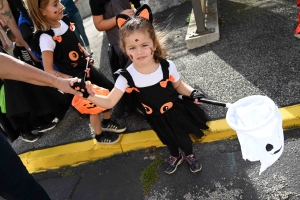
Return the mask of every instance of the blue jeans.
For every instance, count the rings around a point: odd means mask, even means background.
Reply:
[[[27,170],[19,157],[8,142],[2,133],[0,135],[0,196],[6,199],[12,200],[16,199],[17,200],[50,200],[50,198],[46,192],[33,177]]]
[[[83,47],[88,46],[90,46],[89,41],[87,37],[83,23],[83,20],[81,15],[79,11],[76,12],[69,15],[70,22],[75,23],[75,33],[80,43]]]

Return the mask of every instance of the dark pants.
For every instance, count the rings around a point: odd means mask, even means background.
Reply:
[[[46,192],[28,172],[21,160],[14,150],[13,150],[11,146],[7,141],[3,134],[0,134],[0,196],[6,199],[12,200],[16,199],[17,200],[51,200]]]
[[[177,157],[179,154],[179,149],[180,149],[184,152],[185,156],[187,156],[191,154],[193,154],[193,149],[192,144],[188,145],[182,145],[178,146],[175,144],[168,144],[167,146],[170,152],[171,156]]]

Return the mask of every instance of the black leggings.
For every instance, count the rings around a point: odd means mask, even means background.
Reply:
[[[192,145],[184,146],[179,147],[176,145],[172,144],[168,144],[167,146],[170,152],[171,156],[176,157],[180,156],[179,155],[179,148],[184,152],[185,156],[192,154],[193,154],[193,150]]]

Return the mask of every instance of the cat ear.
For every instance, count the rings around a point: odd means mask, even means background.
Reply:
[[[125,22],[131,19],[128,15],[122,14],[118,14],[116,17],[116,23],[119,29],[120,28],[123,26]]]
[[[136,11],[135,16],[136,16],[144,18],[148,20],[152,23],[153,22],[153,18],[151,9],[150,8],[147,4],[144,4]]]

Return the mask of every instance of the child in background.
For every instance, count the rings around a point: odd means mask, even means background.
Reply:
[[[174,173],[179,165],[186,159],[190,165],[190,169],[193,173],[200,171],[202,167],[193,152],[192,141],[189,135],[191,132],[199,137],[203,136],[203,132],[199,129],[208,129],[206,123],[208,120],[206,115],[202,109],[197,105],[200,98],[204,98],[204,95],[199,91],[194,89],[182,81],[175,65],[172,61],[164,59],[166,55],[166,51],[160,43],[152,23],[152,16],[151,11],[148,5],[144,4],[136,13],[132,19],[129,15],[119,14],[116,19],[118,25],[120,38],[120,46],[133,62],[128,68],[117,71],[120,75],[116,81],[115,86],[108,96],[95,95],[89,86],[86,86],[89,94],[87,99],[99,106],[106,108],[111,108],[117,103],[125,92],[135,94],[138,101],[144,109],[143,112],[148,122],[156,133],[162,143],[166,145],[170,152],[170,158],[165,173],[170,174]],[[178,99],[178,94],[187,95],[196,99],[194,102]],[[182,156],[179,149],[183,151],[185,156]]]
[[[116,24],[116,15],[120,13],[125,14],[132,17],[134,15],[134,11],[131,6],[131,2],[138,9],[141,5],[139,0],[113,0],[115,1],[107,0],[91,0],[89,1],[92,14],[95,27],[99,31],[105,31],[107,36],[113,52],[117,55],[115,58],[117,62],[113,63],[112,70],[113,73],[119,69],[127,67],[131,62],[126,55],[120,50],[119,45],[119,41],[118,28]]]
[[[119,76],[113,73],[120,69],[124,69],[131,64],[131,60],[120,50],[119,45],[119,41],[118,28],[116,24],[116,15],[120,13],[125,14],[132,17],[134,14],[131,4],[136,8],[139,8],[141,5],[139,0],[91,0],[89,1],[94,23],[95,26],[98,31],[105,31],[109,42],[108,51],[109,60],[112,73],[114,80]],[[135,111],[134,103],[130,94],[125,94],[117,105],[116,107],[117,109],[116,115],[120,117],[124,117],[131,113]]]
[[[58,121],[62,120],[69,108],[68,97],[60,92],[56,89],[51,87],[41,87],[29,84],[19,81],[5,79],[1,85],[5,86],[5,102],[6,114],[2,113],[0,121],[3,122],[7,135],[11,142],[15,140],[20,136],[23,141],[28,142],[36,142],[42,135],[42,133],[46,132],[56,127]],[[23,46],[15,46],[15,57],[33,66],[35,65],[29,54]],[[10,39],[18,43],[18,41],[10,29],[8,29],[7,34]]]
[[[43,70],[42,59],[41,54],[37,54],[33,49],[32,47],[34,43],[33,37],[34,35],[34,27],[33,23],[30,18],[28,20],[28,14],[23,14],[21,11],[19,16],[18,23],[18,28],[23,38],[28,44],[31,48],[31,52],[39,59],[39,62],[38,62],[33,59],[34,63],[36,67]]]
[[[6,33],[8,38],[13,42],[14,42],[14,48],[13,53],[16,58],[23,61],[30,65],[35,66],[35,62],[34,64],[33,60],[30,55],[26,49],[17,39],[10,29],[8,29]]]
[[[63,17],[64,6],[58,0],[27,0],[26,3],[30,13],[31,18],[34,24],[35,30],[35,37],[39,46],[36,50],[42,52],[44,70],[59,77],[67,78],[74,77],[82,78],[86,76],[92,83],[110,90],[113,88],[113,84],[100,72],[94,67],[92,62],[89,62],[89,54],[80,44],[74,32],[74,25],[69,22],[67,17]],[[120,133],[126,131],[125,127],[111,120],[112,110],[107,110],[103,115],[102,128],[101,126],[100,113],[98,114],[90,115],[90,121],[96,135],[95,138],[99,143],[108,144],[113,144],[119,141],[120,136],[111,132]],[[53,63],[55,64],[59,71],[56,71],[53,67]]]
[[[90,44],[84,28],[82,16],[81,16],[80,12],[77,7],[76,4],[78,1],[79,0],[61,0],[61,2],[64,6],[65,7],[64,14],[67,15],[72,23],[75,23],[75,33],[80,43],[88,52],[88,53],[92,55],[93,53],[92,49],[90,48]]]

